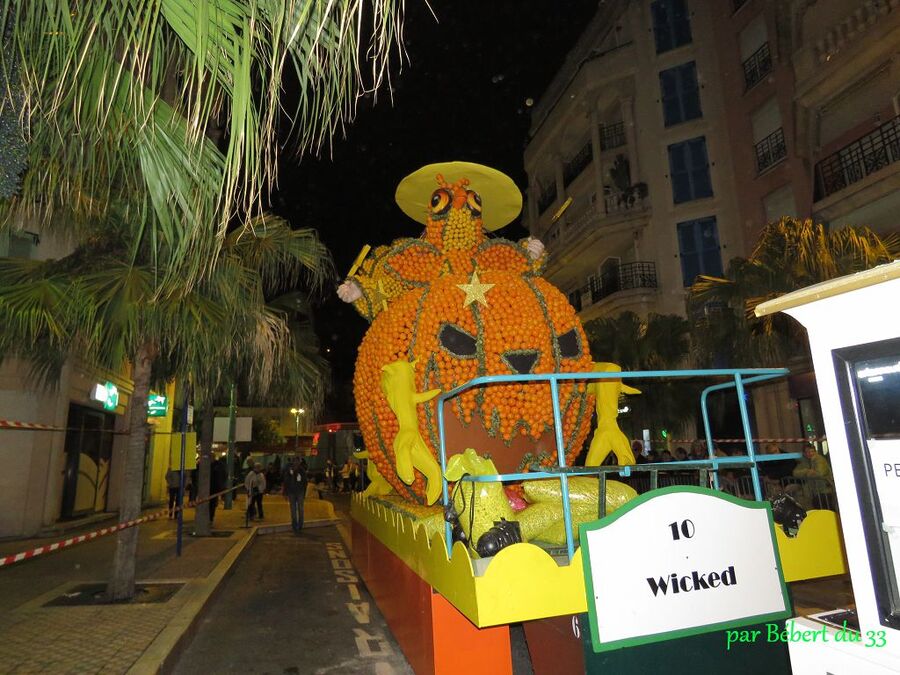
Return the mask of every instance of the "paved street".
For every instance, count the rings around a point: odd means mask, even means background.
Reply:
[[[174,672],[183,675],[201,672],[290,674],[353,673],[402,674],[411,671],[376,607],[362,584],[349,581],[356,576],[349,564],[349,551],[335,527],[306,529],[299,538],[289,532],[260,536],[243,556],[210,606],[195,638],[182,655]]]
[[[175,555],[175,522],[163,519],[141,525],[138,550],[137,579],[181,583],[185,586],[167,602],[158,604],[47,606],[48,602],[75,591],[78,584],[107,581],[116,537],[113,535],[0,569],[0,673],[123,673],[133,667],[138,669],[164,657],[167,651],[158,645],[174,646],[186,618],[193,615],[229,564],[227,558],[235,556],[251,533],[244,527],[244,500],[238,499],[233,511],[218,510],[215,529],[230,532],[230,536],[198,539],[186,535],[181,558]],[[111,524],[100,522],[58,537],[2,542],[0,553],[14,553]],[[266,497],[266,525],[290,522],[286,502],[278,496]],[[193,510],[187,510],[184,533],[190,534]],[[225,577],[226,585],[235,578]]]

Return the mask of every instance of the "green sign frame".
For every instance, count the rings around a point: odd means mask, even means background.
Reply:
[[[151,393],[148,397],[147,408],[147,417],[164,417],[168,412],[168,400],[165,395],[155,394]]]
[[[596,653],[637,646],[750,625],[779,621],[793,615],[792,606],[786,585],[774,530],[774,522],[770,503],[766,501],[745,500],[719,491],[697,486],[671,486],[646,493],[628,502],[613,513],[600,520],[580,525],[579,529],[592,647]],[[653,499],[672,493],[696,493],[724,500],[743,507],[766,510],[780,587],[786,610],[767,614],[749,616],[728,621],[698,626],[606,642],[600,640],[589,548],[586,544],[588,532],[602,529],[632,510]]]

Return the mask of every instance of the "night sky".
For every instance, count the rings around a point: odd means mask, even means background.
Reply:
[[[530,123],[529,97],[536,102],[597,7],[597,0],[570,0],[564,3],[541,0],[491,0],[432,3],[437,22],[423,0],[408,0],[404,34],[408,60],[393,72],[393,94],[383,88],[376,99],[361,99],[356,119],[321,157],[307,156],[298,164],[284,166],[274,204],[278,212],[288,218],[295,227],[315,227],[333,255],[338,275],[317,307],[314,318],[323,353],[332,363],[335,389],[325,413],[328,420],[351,418],[353,409],[349,390],[358,346],[368,325],[351,306],[340,302],[333,292],[364,244],[382,245],[398,237],[418,236],[424,228],[404,215],[392,198],[402,177],[428,163],[458,160],[483,163],[509,174],[524,191],[523,153]],[[515,240],[528,234],[517,221],[497,234]]]

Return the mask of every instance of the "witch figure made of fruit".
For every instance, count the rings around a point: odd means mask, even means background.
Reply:
[[[460,161],[428,165],[403,179],[396,192],[396,202],[406,214],[426,226],[420,238],[401,239],[373,251],[366,247],[337,294],[372,322],[359,349],[354,382],[357,415],[369,457],[385,480],[402,496],[415,502],[435,503],[441,490],[436,396],[480,376],[592,371],[592,363],[585,334],[575,311],[562,293],[540,276],[546,257],[543,245],[533,237],[515,243],[489,234],[515,220],[521,209],[522,195],[509,177],[489,167]],[[548,382],[514,382],[474,388],[445,403],[445,438],[448,455],[472,448],[491,457],[499,472],[522,470],[535,461],[547,464],[557,461],[550,388]],[[563,381],[558,388],[565,452],[570,463],[580,451],[590,425],[593,400],[586,382]]]

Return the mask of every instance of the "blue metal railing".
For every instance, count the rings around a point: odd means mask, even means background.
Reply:
[[[750,468],[755,499],[760,502],[763,498],[756,465],[758,461],[772,461],[801,457],[800,453],[789,453],[756,457],[745,396],[745,386],[785,376],[790,372],[785,369],[711,369],[707,370],[673,370],[618,372],[559,373],[487,376],[479,377],[440,395],[437,399],[440,462],[442,474],[442,502],[445,509],[450,504],[450,493],[446,476],[447,464],[444,413],[444,403],[472,388],[512,382],[548,382],[551,390],[558,467],[524,473],[498,474],[487,476],[464,476],[461,480],[476,482],[497,482],[556,478],[560,479],[563,516],[569,562],[575,551],[569,496],[569,475],[595,475],[615,472],[627,477],[633,471],[658,471],[662,466],[671,469],[696,468],[712,468],[714,489],[719,489],[717,470],[723,465],[742,465]],[[733,381],[707,386],[701,394],[701,407],[707,448],[709,459],[631,466],[581,467],[568,467],[562,435],[562,419],[559,403],[559,381],[576,382],[581,381],[668,378],[686,379],[698,377],[732,377]],[[716,457],[708,414],[708,395],[713,392],[731,389],[736,390],[748,455],[733,457]],[[445,521],[445,540],[448,556],[452,557],[452,525]],[[602,502],[604,497],[598,490],[598,500]]]

